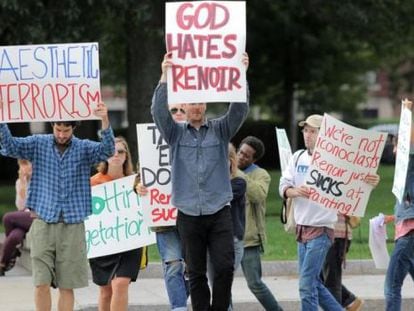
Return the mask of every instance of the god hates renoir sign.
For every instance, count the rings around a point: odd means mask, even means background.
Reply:
[[[139,197],[133,190],[133,185],[136,175],[126,177],[92,187],[92,214],[85,222],[87,253],[88,258],[92,258],[112,254],[137,248],[155,243],[155,235],[147,225],[143,218],[143,212]]]
[[[0,123],[7,122],[56,121],[62,120],[66,121],[86,119],[98,119],[93,114],[93,110],[101,98],[100,91],[100,79],[98,43],[72,43],[68,44],[5,46],[0,46],[0,97],[3,102],[3,107],[0,111]]]
[[[323,120],[317,139],[310,166],[307,172],[306,184],[310,189],[310,200],[315,202],[330,210],[334,210],[343,214],[349,215],[364,216],[366,207],[372,187],[364,181],[365,177],[369,174],[376,174],[379,165],[387,134],[355,128],[334,118],[325,113]]]
[[[167,226],[176,225],[177,209],[171,203],[171,171],[169,147],[160,134],[155,124],[149,123],[147,124],[137,124],[137,133],[140,164],[141,178],[141,183],[148,188],[148,195],[141,197],[145,221],[151,226]]]
[[[246,23],[245,2],[239,1],[195,1],[191,2],[172,2],[166,3],[166,50],[172,53],[173,67],[167,72],[168,86],[168,104],[181,103],[192,103],[196,97],[204,102],[221,102],[225,101],[246,102],[246,74],[241,55],[245,52]]]

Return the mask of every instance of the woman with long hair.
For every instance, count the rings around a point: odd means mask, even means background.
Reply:
[[[127,310],[128,302],[128,291],[130,282],[135,282],[137,278],[139,270],[139,264],[141,260],[142,252],[142,248],[138,248],[132,250],[100,257],[89,259],[92,272],[93,282],[100,286],[99,301],[99,310],[104,311]],[[130,152],[126,140],[122,137],[115,137],[115,154],[105,162],[101,162],[97,167],[98,173],[91,177],[91,186],[107,182],[133,174],[133,169]]]

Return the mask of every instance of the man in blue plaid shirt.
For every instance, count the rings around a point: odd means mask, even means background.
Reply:
[[[32,162],[33,168],[33,173],[28,193],[27,206],[35,219],[30,229],[32,266],[35,289],[36,310],[51,310],[51,300],[50,285],[59,289],[58,310],[74,310],[74,296],[73,289],[88,286],[88,269],[86,253],[84,221],[86,217],[92,213],[90,182],[90,172],[91,166],[112,156],[114,152],[114,136],[109,121],[107,108],[104,103],[99,103],[93,113],[102,120],[101,142],[96,142],[85,139],[79,139],[73,135],[77,122],[52,122],[53,134],[35,135],[24,137],[12,137],[7,124],[0,124],[0,151],[3,155],[18,158],[26,159]],[[3,104],[0,99],[0,111]]]

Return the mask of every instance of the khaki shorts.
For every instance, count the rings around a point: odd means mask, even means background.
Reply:
[[[49,224],[39,219],[35,219],[32,224],[30,229],[32,269],[34,282],[35,286],[50,284],[52,286],[57,288],[68,289],[79,288],[88,286],[88,266],[86,252],[85,233],[84,224],[65,224],[63,223]]]

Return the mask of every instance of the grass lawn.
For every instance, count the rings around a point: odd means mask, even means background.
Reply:
[[[360,227],[354,230],[352,245],[349,253],[347,259],[370,259],[371,257],[368,245],[368,241],[369,219],[377,215],[381,212],[385,214],[392,214],[395,201],[395,196],[391,193],[394,170],[394,166],[381,165],[379,171],[381,177],[381,181],[377,188],[372,192],[368,205],[365,216],[362,220]],[[285,232],[279,218],[279,214],[281,209],[281,200],[278,194],[278,187],[280,175],[279,171],[271,171],[272,181],[267,202],[267,242],[265,249],[264,260],[292,260],[296,259],[296,244],[294,235]],[[8,186],[0,186],[0,216],[10,210],[15,210],[14,201],[14,185]],[[160,260],[156,246],[152,245],[149,249],[149,257],[150,261],[155,261]],[[394,226],[389,225],[387,229],[389,238],[388,247],[390,251],[393,247]],[[0,224],[0,232],[4,232],[4,228]]]

